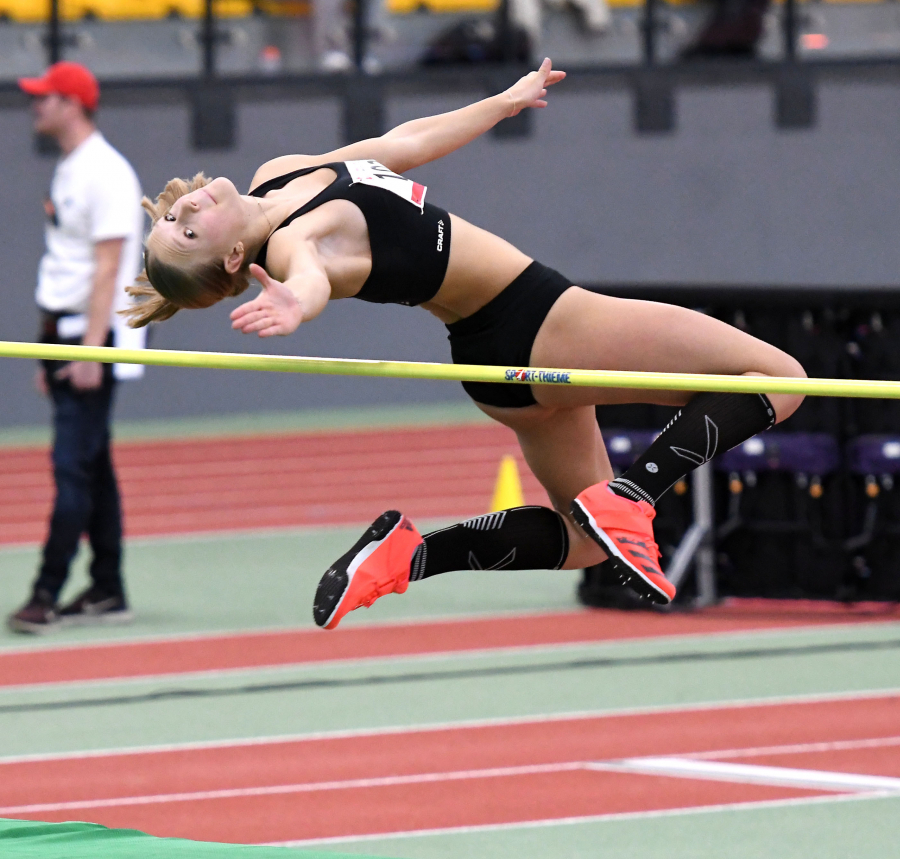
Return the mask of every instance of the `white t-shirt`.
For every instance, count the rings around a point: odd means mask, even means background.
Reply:
[[[138,178],[127,160],[107,142],[99,131],[95,131],[74,150],[58,162],[52,180],[45,237],[47,250],[40,263],[36,299],[39,307],[52,312],[87,313],[95,268],[94,243],[109,239],[124,238],[111,320],[115,345],[122,348],[139,349],[144,347],[146,329],[129,329],[116,311],[126,307],[130,300],[124,288],[134,283],[142,267],[142,240],[144,217],[140,204],[142,194]],[[143,366],[116,364],[116,378],[133,378],[142,375]],[[74,337],[80,334],[77,323],[72,329]]]

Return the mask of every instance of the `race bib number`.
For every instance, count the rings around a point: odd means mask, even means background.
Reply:
[[[375,160],[345,161],[353,184],[360,183],[388,191],[413,204],[423,211],[425,195],[427,190],[426,186],[417,183],[390,170]]]

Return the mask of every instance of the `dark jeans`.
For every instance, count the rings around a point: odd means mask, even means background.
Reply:
[[[48,538],[43,549],[43,560],[34,587],[57,597],[68,575],[70,564],[77,551],[81,535],[87,533],[93,555],[90,567],[90,576],[97,587],[111,596],[124,593],[121,575],[122,543],[122,522],[119,493],[110,452],[110,423],[115,384],[110,371],[106,371],[102,386],[97,390],[77,391],[66,380],[56,380],[48,372],[48,381],[53,407],[54,438],[52,456],[56,493]]]

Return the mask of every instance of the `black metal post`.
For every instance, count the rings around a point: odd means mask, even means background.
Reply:
[[[59,9],[59,0],[50,0],[46,31],[43,41],[46,47],[47,64],[51,65],[57,62],[62,58],[63,42],[63,35],[61,31]],[[61,153],[57,141],[52,137],[37,133],[34,137],[34,148],[36,153],[41,156],[58,158]]]
[[[784,19],[783,23],[784,43],[784,54],[786,62],[792,62],[796,61],[797,29],[796,0],[785,0],[784,5]]]
[[[209,79],[215,76],[216,66],[216,48],[217,38],[213,5],[213,0],[206,0],[201,38],[203,57],[203,76]]]
[[[524,47],[521,36],[514,25],[510,0],[500,0],[495,24],[496,28],[495,40],[491,57],[495,62],[500,61],[490,76],[489,89],[492,95],[503,92],[517,80],[522,71],[520,65],[523,60],[530,61],[530,57],[521,54]],[[494,138],[507,139],[527,137],[532,133],[533,110],[521,110],[516,116],[508,118],[494,126],[491,133]],[[526,49],[530,55],[532,46],[528,45]]]
[[[643,19],[641,23],[643,55],[643,63],[636,69],[634,79],[634,126],[637,133],[669,133],[675,130],[675,105],[673,89],[669,73],[658,65],[657,46],[657,26],[658,0],[645,0],[643,10]]]
[[[510,0],[501,0],[499,10],[498,33],[497,35],[500,49],[500,57],[503,63],[508,64],[513,64],[517,61],[515,38],[512,25]]]
[[[62,57],[62,36],[60,23],[59,4],[59,0],[51,0],[50,5],[50,11],[48,20],[47,43],[48,66],[59,61]]]
[[[202,70],[200,78],[190,93],[192,112],[192,141],[195,149],[230,149],[235,145],[237,122],[234,95],[229,85],[217,79],[216,74],[217,47],[222,36],[217,29],[212,0],[205,0],[205,11],[200,37],[200,44],[202,52]]]
[[[778,127],[784,129],[807,129],[816,125],[817,97],[813,71],[807,65],[799,60],[797,51],[798,31],[798,20],[796,0],[784,0],[783,36],[784,42],[783,60],[775,81],[775,120]]]
[[[644,15],[642,23],[643,47],[643,58],[645,66],[652,66],[656,64],[656,36],[657,28],[656,21],[658,0],[645,0],[644,9]]]
[[[364,67],[368,38],[367,13],[368,9],[367,0],[355,0],[353,18],[353,50],[354,64],[358,73],[364,73]]]

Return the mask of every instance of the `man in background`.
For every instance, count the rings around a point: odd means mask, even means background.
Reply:
[[[127,160],[106,141],[93,122],[99,99],[99,85],[89,70],[75,63],[59,62],[50,67],[42,77],[20,79],[20,88],[33,97],[35,132],[55,140],[61,152],[53,177],[50,196],[46,201],[46,251],[40,264],[36,297],[41,317],[41,342],[141,348],[144,342],[117,320],[116,311],[126,305],[125,286],[132,284],[140,271],[143,222],[139,181]],[[86,623],[131,620],[122,578],[122,520],[119,494],[110,451],[110,421],[116,378],[136,374],[132,365],[46,362],[37,370],[37,387],[51,399],[54,431],[52,458],[56,495],[40,568],[29,601],[7,620],[11,630],[35,634],[51,630],[63,621]],[[61,608],[56,604],[83,534],[88,536],[93,556],[90,566],[91,586],[73,601]]]

